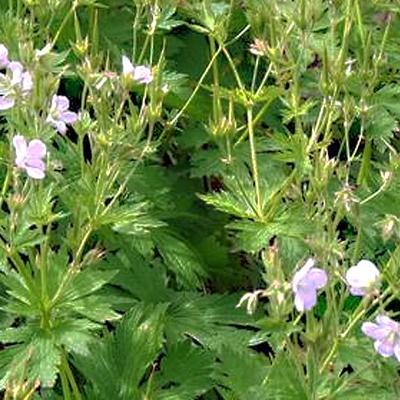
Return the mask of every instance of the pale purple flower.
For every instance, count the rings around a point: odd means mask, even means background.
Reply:
[[[153,81],[152,69],[144,65],[134,66],[129,59],[125,56],[123,56],[122,59],[123,75],[127,77],[131,77],[135,81],[141,84],[147,84]]]
[[[314,268],[315,260],[311,258],[309,258],[301,269],[297,272],[295,274],[292,281],[292,287],[295,297],[295,306],[298,311],[301,312],[312,309],[317,301],[317,290],[323,287],[327,284],[328,277],[325,271],[318,268]]]
[[[361,328],[363,333],[374,340],[374,347],[377,352],[384,357],[390,357],[394,355],[400,362],[400,325],[399,323],[384,315],[379,315],[376,319],[376,323],[368,322],[364,322]]]
[[[9,65],[8,53],[8,49],[2,44],[0,44],[0,69],[7,67],[8,63]]]
[[[25,138],[21,135],[16,135],[13,139],[13,144],[15,149],[16,155],[15,162],[18,167],[24,169],[31,178],[38,179],[43,179],[45,176],[45,164],[42,159],[46,156],[46,146],[41,140],[37,139],[31,140],[28,144]]]
[[[0,74],[0,110],[6,110],[13,107],[15,103],[15,99],[20,95],[24,96],[28,95],[32,88],[33,84],[31,74],[27,71],[25,71],[21,63],[17,62],[9,62],[7,66],[7,70],[5,74],[3,73]]]
[[[367,260],[360,260],[357,265],[353,266],[347,270],[346,275],[346,280],[350,287],[349,289],[351,294],[355,296],[364,296],[372,292],[378,286],[380,273],[376,266],[371,262]]]
[[[64,135],[67,130],[67,124],[72,124],[76,122],[78,118],[78,114],[69,110],[70,103],[68,97],[55,95],[52,98],[49,116],[47,117],[46,121],[52,125],[60,134]]]

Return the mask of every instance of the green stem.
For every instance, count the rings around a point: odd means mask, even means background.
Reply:
[[[52,49],[54,47],[61,33],[68,21],[75,11],[76,7],[76,2],[74,1],[72,6],[68,12],[65,16],[59,28],[56,33],[52,42],[51,45]]]
[[[178,120],[185,111],[192,101],[196,95],[213,64],[215,60],[221,51],[221,47],[220,46],[209,62],[209,63],[200,78],[195,88],[181,109],[169,123],[170,126],[173,126]]]
[[[221,45],[222,50],[225,56],[226,57],[231,68],[237,83],[240,89],[244,92],[245,88],[241,80],[240,76],[236,67],[228,51],[224,45]]]
[[[63,279],[51,301],[51,309],[55,306],[64,289],[69,282],[71,278],[76,271],[76,270],[79,265],[80,259],[87,241],[92,233],[92,228],[93,227],[89,226],[86,231],[82,239],[79,247],[76,253],[72,264],[65,275]]]
[[[364,148],[362,161],[361,165],[357,179],[357,185],[362,185],[364,182],[368,174],[368,170],[369,168],[372,150],[371,141],[366,138],[365,141],[365,146]]]
[[[257,208],[257,213],[259,218],[262,219],[263,214],[262,205],[262,201],[260,189],[258,170],[256,151],[253,126],[253,112],[252,107],[248,107],[247,112],[247,120],[249,136],[250,147],[251,155],[251,160],[252,170],[255,187]]]
[[[61,383],[63,398],[65,400],[72,400],[71,392],[70,388],[68,384],[68,380],[66,374],[64,370],[61,365],[59,373],[60,375]]]
[[[7,173],[5,178],[3,184],[0,196],[0,206],[1,206],[6,193],[7,192],[10,181],[11,173],[11,168],[12,167],[8,166]]]
[[[374,299],[369,307],[366,307],[364,302],[361,302],[358,307],[354,314],[355,314],[345,331],[336,338],[334,343],[330,351],[322,364],[321,368],[320,368],[319,372],[321,375],[331,361],[335,354],[340,343],[340,341],[344,340],[353,328],[366,313],[370,309],[379,303],[389,292],[391,288],[387,288],[378,298]]]
[[[73,396],[74,400],[82,400],[81,395],[77,384],[73,374],[69,366],[69,364],[67,358],[65,354],[62,355],[61,367],[65,373],[65,374],[72,389]]]
[[[253,71],[253,73],[251,85],[251,91],[254,92],[256,81],[258,73],[259,64],[260,60],[260,56],[257,56],[256,58],[255,65]]]
[[[221,106],[219,90],[219,80],[218,61],[216,57],[212,65],[213,75],[213,85],[214,83],[213,92],[213,107],[214,121],[216,122],[220,120],[221,114]],[[209,38],[211,55],[211,59],[213,59],[216,52],[216,47],[214,38],[210,37]]]

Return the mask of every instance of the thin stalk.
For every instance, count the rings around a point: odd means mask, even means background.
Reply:
[[[3,182],[3,184],[0,196],[0,206],[1,206],[6,193],[7,192],[10,181],[11,173],[11,168],[12,167],[8,166],[6,176]]]
[[[252,79],[251,86],[251,91],[254,92],[256,81],[258,73],[260,58],[260,57],[258,54],[255,61],[255,66],[254,66]]]
[[[79,266],[79,262],[85,246],[87,241],[92,233],[92,228],[93,227],[89,226],[86,231],[83,237],[70,267],[64,277],[56,292],[51,301],[50,309],[55,306],[64,289],[69,282],[71,278],[76,271],[77,267]]]
[[[370,163],[371,156],[372,150],[371,141],[366,138],[365,141],[365,146],[364,148],[362,161],[361,165],[357,179],[357,184],[361,186],[364,182],[367,176]]]
[[[213,77],[213,107],[214,121],[216,122],[220,120],[221,114],[221,105],[219,89],[220,84],[219,83],[219,78],[218,61],[216,57],[212,65]],[[210,36],[209,38],[211,55],[211,59],[213,59],[216,52],[216,47],[214,38]]]
[[[245,88],[243,84],[237,69],[228,51],[225,46],[226,45],[221,45],[222,50],[225,56],[226,57],[231,68],[235,78],[238,85],[241,90],[245,90]]]
[[[143,157],[147,150],[150,144],[152,137],[154,129],[154,121],[150,121],[149,124],[149,131],[147,140],[137,163],[132,168],[121,185],[119,187],[116,193],[113,197],[112,199],[105,209],[104,208],[103,215],[104,215],[108,212],[125,189],[129,181],[136,169],[140,161]]]
[[[204,80],[212,66],[216,58],[222,50],[221,46],[219,46],[214,56],[212,57],[203,73],[200,78],[194,90],[185,103],[181,109],[169,123],[170,126],[173,126],[185,111],[192,101],[200,88]],[[227,47],[234,43],[238,40],[250,29],[250,25],[246,25],[246,27],[241,30],[236,36],[225,44],[225,47]]]
[[[72,390],[74,400],[81,400],[81,395],[73,374],[69,366],[69,364],[67,358],[65,354],[62,355],[61,363],[61,367],[64,371],[65,373]]]
[[[270,63],[259,86],[255,94],[257,96],[259,95],[267,80],[272,70],[274,64]]]
[[[251,160],[252,170],[255,187],[257,208],[257,214],[259,218],[263,218],[263,211],[259,180],[257,160],[253,126],[253,111],[252,107],[248,107],[247,112],[247,120],[249,136],[250,147],[251,155]]]
[[[269,101],[265,103],[261,109],[253,119],[253,127],[256,126],[263,116],[268,109],[271,103],[271,101]],[[234,146],[235,147],[241,143],[247,137],[248,133],[248,126],[247,124],[237,130],[238,131],[245,130],[243,133],[235,143]]]
[[[71,392],[70,388],[68,384],[68,380],[65,371],[61,367],[59,371],[61,382],[61,383],[63,398],[66,400],[72,400]]]
[[[213,64],[215,60],[223,48],[219,47],[209,62],[206,68],[200,78],[195,88],[192,93],[186,101],[182,108],[180,110],[175,116],[169,123],[170,126],[173,126],[178,120],[185,111],[192,101],[196,95]]]
[[[321,366],[319,372],[321,375],[331,361],[335,354],[338,348],[340,342],[347,337],[347,336],[356,324],[367,312],[371,308],[378,304],[381,300],[383,298],[389,293],[390,289],[391,288],[387,288],[378,298],[374,299],[369,307],[365,307],[365,303],[361,302],[357,309],[355,313],[355,317],[351,321],[347,327],[341,335],[335,339],[334,344],[331,349]]]
[[[55,45],[62,31],[70,18],[74,13],[76,8],[76,3],[74,0],[72,7],[71,7],[61,23],[61,24],[55,35],[53,40],[51,43],[51,44],[52,49]]]

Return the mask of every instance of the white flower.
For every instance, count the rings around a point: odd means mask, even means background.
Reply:
[[[346,280],[350,287],[350,293],[356,296],[362,296],[366,295],[375,289],[378,285],[379,281],[380,273],[375,264],[367,260],[360,260],[357,265],[353,266],[347,270],[346,275]]]
[[[131,77],[135,81],[141,84],[147,84],[153,81],[153,77],[152,73],[151,68],[143,65],[134,66],[126,56],[122,56],[122,72],[125,77]]]

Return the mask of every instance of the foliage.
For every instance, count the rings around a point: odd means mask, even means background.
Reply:
[[[399,175],[399,68],[400,7],[395,1],[325,0],[72,0],[5,0],[0,2],[0,275],[0,389],[5,399],[105,399],[206,400],[325,399],[399,399],[398,360],[379,356],[359,327],[379,315],[398,316],[400,248]],[[328,284],[319,290],[316,306],[303,312],[293,301],[294,273],[312,257],[328,277]],[[379,266],[380,281],[361,299],[351,294],[345,272],[363,258]],[[16,148],[15,137],[22,134],[28,144],[39,139],[48,151],[44,156]],[[71,115],[56,108],[54,95],[69,97]],[[6,61],[20,62],[26,75],[13,75],[15,66]],[[121,60],[124,55],[133,63],[131,72]],[[46,176],[35,180],[38,170]]]

